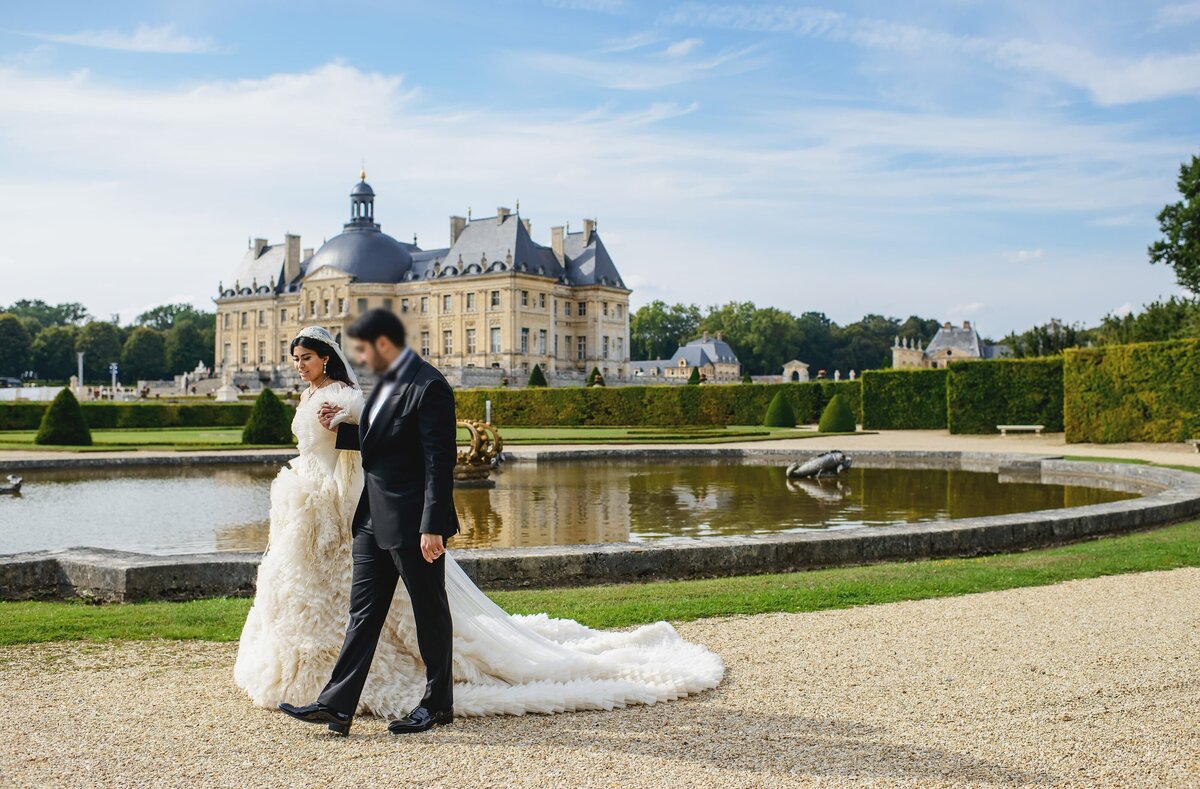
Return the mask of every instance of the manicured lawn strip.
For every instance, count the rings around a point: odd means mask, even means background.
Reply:
[[[948,559],[707,580],[627,584],[568,589],[504,591],[489,594],[500,605],[512,613],[548,612],[551,616],[573,618],[593,627],[620,627],[665,619],[675,621],[742,614],[814,611],[1051,584],[1072,579],[1200,566],[1200,525],[1197,521],[1145,532],[1041,550],[966,559]],[[247,599],[225,598],[181,603],[151,603],[116,605],[52,602],[0,602],[0,645],[60,640],[151,639],[237,640],[250,603]]]

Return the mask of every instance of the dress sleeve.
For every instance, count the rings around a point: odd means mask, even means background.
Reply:
[[[361,390],[355,387],[338,384],[336,391],[331,392],[322,399],[342,409],[331,421],[331,426],[336,427],[344,423],[355,425],[359,423],[364,406],[364,400]]]

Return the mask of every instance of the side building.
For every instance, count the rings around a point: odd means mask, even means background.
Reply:
[[[711,339],[707,331],[702,337],[680,346],[669,360],[630,361],[629,365],[633,379],[643,383],[687,383],[694,369],[698,369],[702,380],[707,383],[735,383],[741,381],[741,370],[740,363],[734,351],[718,331]]]
[[[374,215],[375,194],[362,175],[351,191],[351,216],[341,232],[316,250],[302,249],[299,235],[286,235],[283,244],[269,245],[265,239],[253,239],[231,283],[218,286],[215,358],[219,369],[228,369],[238,384],[284,386],[299,383],[288,354],[288,343],[303,326],[324,325],[340,342],[343,328],[371,307],[393,310],[406,323],[411,345],[458,386],[497,385],[505,379],[522,384],[534,364],[540,364],[552,384],[581,383],[593,366],[616,382],[629,377],[629,290],[613,263],[592,220],[584,220],[582,231],[572,233],[553,226],[550,247],[532,241],[530,221],[503,207],[495,216],[481,219],[450,217],[449,247],[427,250],[384,234]]]
[[[1009,352],[1008,346],[986,343],[968,321],[964,321],[962,327],[956,327],[947,322],[942,325],[926,347],[922,347],[919,340],[895,338],[892,350],[892,368],[922,368],[931,369],[944,368],[949,362],[962,359],[989,359],[1007,356]]]

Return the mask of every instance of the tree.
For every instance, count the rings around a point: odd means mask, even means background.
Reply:
[[[192,323],[200,326],[207,320],[213,317],[213,314],[199,311],[189,304],[183,303],[178,303],[159,306],[138,315],[134,322],[138,326],[145,326],[161,331],[165,331],[181,323]]]
[[[1192,156],[1190,163],[1181,165],[1177,186],[1183,199],[1164,207],[1157,217],[1164,238],[1149,245],[1148,253],[1151,264],[1162,263],[1173,268],[1179,284],[1193,294],[1200,295],[1200,157]]]
[[[0,376],[9,376],[18,378],[29,369],[31,346],[31,339],[20,317],[9,313],[2,313],[0,317]]]
[[[56,305],[50,305],[41,300],[21,299],[7,308],[0,309],[0,312],[9,312],[23,318],[31,318],[37,321],[40,327],[46,327],[64,325],[77,325],[88,318],[88,313],[81,303],[64,303]]]
[[[852,411],[842,395],[838,394],[833,396],[823,411],[818,426],[818,431],[824,433],[834,432],[841,433],[851,433],[856,432],[856,422]]]
[[[167,372],[170,376],[194,370],[198,361],[204,361],[207,366],[212,367],[213,351],[213,344],[211,340],[206,340],[201,330],[192,322],[182,322],[169,330],[166,334],[165,348]]]
[[[94,321],[84,325],[77,334],[75,350],[84,353],[84,378],[94,381],[109,381],[109,363],[120,361],[122,344],[119,330],[113,323]]]
[[[145,326],[141,326],[133,330],[122,348],[121,371],[124,378],[129,381],[144,380],[161,380],[166,372],[166,357],[163,333]]]
[[[630,317],[630,350],[632,359],[642,360],[671,358],[681,342],[697,333],[702,318],[700,308],[696,305],[675,304],[669,306],[659,299],[633,312]]]
[[[748,371],[742,374],[741,383],[745,384],[749,384],[753,383],[752,377]]]
[[[1098,328],[1087,332],[1088,338],[1102,344],[1145,342],[1200,337],[1200,298],[1190,299],[1171,296],[1167,301],[1160,300],[1144,305],[1141,313],[1130,312],[1120,317],[1109,313],[1103,318]]]
[[[44,414],[37,433],[34,440],[36,444],[44,445],[89,446],[93,443],[89,428],[84,418],[80,405],[68,387],[60,391]]]
[[[528,387],[547,387],[548,383],[540,366],[540,364],[535,364],[531,371],[527,384]]]
[[[50,326],[40,331],[33,339],[31,366],[41,379],[66,381],[76,372],[77,362],[74,350],[78,331],[72,324]]]
[[[699,385],[701,381],[700,372],[698,367],[692,367],[687,383],[689,385]]]
[[[796,418],[793,410],[783,391],[777,391],[769,404],[765,414],[763,424],[768,427],[781,427],[794,428],[796,424]]]
[[[594,367],[590,374],[588,376],[586,380],[585,386],[589,387],[594,386],[605,386],[605,382],[603,377],[600,372],[598,367]]]
[[[265,387],[255,402],[248,421],[243,430],[242,444],[268,444],[285,445],[294,443],[290,424],[291,420],[284,405],[271,389]]]

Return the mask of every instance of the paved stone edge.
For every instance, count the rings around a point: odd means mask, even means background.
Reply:
[[[455,550],[455,559],[483,589],[571,586],[768,573],[914,559],[974,556],[1048,546],[1153,527],[1200,517],[1200,475],[1158,467],[1115,463],[1097,463],[1000,453],[904,451],[855,452],[855,463],[863,467],[955,468],[1026,476],[1034,481],[1063,482],[1139,492],[1140,498],[1082,507],[937,522],[766,535],[670,539],[644,543]],[[80,597],[107,601],[176,600],[253,593],[260,554],[228,552],[159,556],[92,548],[69,549],[0,556],[0,600]],[[639,449],[625,450],[569,449],[507,454],[511,462],[551,462],[614,457],[739,458],[746,462],[769,462],[798,456],[792,450],[715,448]]]

